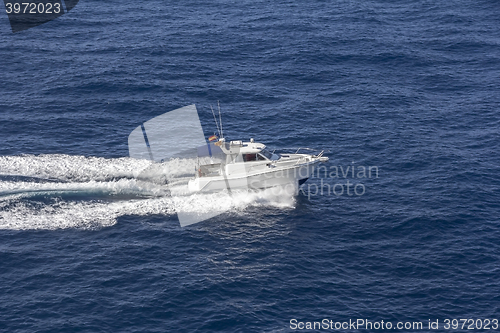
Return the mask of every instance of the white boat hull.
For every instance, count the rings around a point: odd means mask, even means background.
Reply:
[[[278,186],[285,186],[291,184],[297,187],[304,182],[312,175],[315,165],[321,162],[321,159],[314,159],[308,162],[299,164],[293,164],[282,167],[267,166],[263,169],[262,167],[255,170],[247,169],[245,173],[241,173],[237,176],[227,175],[222,175],[210,177],[200,177],[190,180],[188,184],[189,190],[195,192],[212,192],[224,190],[251,189],[263,189]]]

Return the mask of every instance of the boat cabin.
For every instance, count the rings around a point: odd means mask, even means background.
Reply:
[[[252,140],[249,142],[235,141],[231,141],[229,145],[230,149],[228,155],[232,155],[236,154],[241,158],[237,158],[234,162],[244,162],[267,161],[279,160],[280,156],[274,153],[267,150],[265,145],[260,143],[256,143]]]
[[[225,142],[223,139],[215,143],[211,143],[198,149],[198,163],[197,168],[199,177],[212,176],[220,174],[219,170],[224,167],[226,172],[233,172],[237,170],[237,165],[249,163],[266,162],[279,160],[281,156],[266,149],[264,144],[254,142],[252,138],[249,142],[235,141]]]

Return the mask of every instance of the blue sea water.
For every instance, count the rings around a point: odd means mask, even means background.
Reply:
[[[106,1],[82,0],[70,13],[36,28],[12,34],[6,14],[0,14],[0,331],[14,332],[290,332],[290,320],[306,321],[364,319],[375,321],[422,321],[426,332],[428,320],[439,320],[442,332],[445,319],[500,319],[500,159],[499,155],[500,95],[500,3],[496,1],[325,1],[317,0],[301,1]],[[197,199],[197,208],[232,207],[224,215],[182,229],[168,199],[142,196],[133,179],[147,162],[128,160],[127,135],[141,123],[170,110],[196,102],[206,135],[215,132],[210,107],[220,101],[226,135],[229,139],[255,139],[273,148],[306,146],[329,150],[328,170],[377,166],[378,176],[315,177],[307,182],[298,196],[286,197],[263,193],[229,198],[211,194]],[[330,184],[364,184],[364,195],[313,193],[322,182]]]

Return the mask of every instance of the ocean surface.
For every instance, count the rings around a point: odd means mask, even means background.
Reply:
[[[500,319],[500,1],[367,1],[247,1],[81,0],[72,11],[53,21],[19,33],[11,33],[7,14],[0,14],[0,332],[294,332],[289,320],[342,322],[359,319],[389,322],[423,322],[423,329],[394,329],[390,331],[429,331],[427,322],[439,320],[439,331],[445,331],[445,319]],[[181,229],[170,196],[151,196],[134,178],[150,163],[128,158],[127,136],[143,122],[176,108],[196,103],[206,136],[216,132],[210,107],[220,101],[226,138],[236,140],[253,138],[271,148],[308,147],[328,150],[329,162],[293,196],[264,192],[228,196],[223,193],[184,198],[185,210],[227,209],[220,216]],[[357,332],[382,331],[362,328],[338,330]],[[472,331],[460,326],[456,332]]]

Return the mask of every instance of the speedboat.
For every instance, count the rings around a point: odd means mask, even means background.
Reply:
[[[223,137],[214,142],[208,142],[206,146],[199,147],[195,178],[188,181],[188,189],[193,192],[207,192],[238,189],[264,189],[279,186],[285,186],[291,184],[295,186],[300,186],[312,175],[314,168],[319,163],[328,161],[328,157],[323,156],[324,150],[317,154],[305,153],[310,148],[299,148],[293,153],[279,153],[268,150],[264,144],[256,142],[251,138],[249,142],[237,141],[226,142]]]
[[[182,227],[214,217],[229,209],[229,205],[211,210],[206,207],[191,207],[197,204],[198,192],[220,192],[236,190],[267,189],[265,188],[283,187],[287,192],[291,185],[296,188],[311,176],[316,165],[327,160],[322,151],[316,154],[303,148],[295,149],[289,153],[282,150],[281,154],[268,150],[264,144],[255,142],[252,138],[248,141],[225,141],[219,105],[219,120],[216,119],[215,111],[211,108],[218,133],[207,138],[201,124],[196,106],[192,104],[163,114],[147,121],[134,129],[128,137],[129,154],[131,158],[151,161],[137,176],[139,187],[150,190],[153,196],[158,195],[162,197],[168,195],[175,199],[173,205]],[[279,188],[281,194],[283,188]]]

